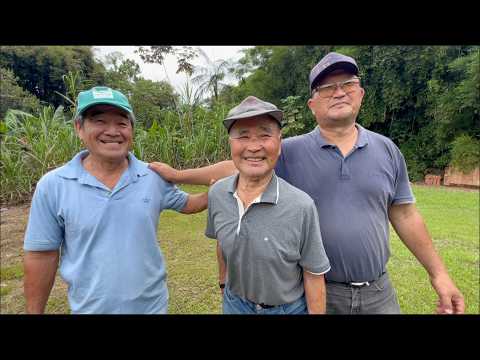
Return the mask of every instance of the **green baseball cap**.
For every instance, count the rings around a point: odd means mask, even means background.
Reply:
[[[75,118],[80,115],[86,110],[91,107],[95,105],[111,105],[119,108],[125,111],[130,114],[134,114],[132,108],[128,101],[127,97],[120,92],[111,88],[103,86],[98,86],[85,91],[80,92],[77,99],[77,110],[75,116]]]

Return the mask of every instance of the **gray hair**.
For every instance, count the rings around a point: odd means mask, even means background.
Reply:
[[[86,118],[83,114],[78,114],[74,119],[74,123],[77,123],[77,121],[80,125],[80,127],[83,127],[84,122]],[[133,128],[136,120],[134,114],[132,113],[127,113],[127,117],[130,121]]]

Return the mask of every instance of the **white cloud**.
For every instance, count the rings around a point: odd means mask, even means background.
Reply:
[[[138,46],[94,46],[94,53],[97,58],[103,60],[107,54],[114,52],[119,52],[123,54],[125,58],[131,59],[138,63],[140,67],[142,77],[155,81],[167,81],[178,91],[183,88],[187,80],[187,76],[183,73],[177,74],[177,62],[175,56],[167,56],[163,66],[158,64],[147,64],[142,61],[139,55],[134,52]],[[226,60],[239,60],[243,54],[239,51],[252,46],[199,46],[207,55],[213,61],[221,59]],[[196,57],[193,62],[194,65],[202,65],[202,57]]]

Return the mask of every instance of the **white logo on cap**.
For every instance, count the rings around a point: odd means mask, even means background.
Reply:
[[[114,97],[112,92],[111,89],[94,89],[92,92],[94,98],[97,99],[101,99],[108,98],[113,99]]]

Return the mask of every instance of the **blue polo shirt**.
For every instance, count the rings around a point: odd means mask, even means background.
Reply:
[[[157,242],[156,234],[161,211],[165,209],[182,210],[186,203],[188,195],[149,169],[146,163],[137,160],[133,154],[129,153],[129,165],[112,191],[84,169],[80,160],[89,153],[83,150],[66,164],[44,175],[38,183],[33,198],[24,243],[24,251],[38,251],[61,250],[60,274],[68,285],[68,297],[72,313],[166,313],[168,298],[165,263]]]
[[[282,140],[282,152],[276,166],[276,174],[312,197],[317,208],[323,242],[326,252],[331,264],[331,269],[326,275],[327,280],[341,282],[356,282],[377,280],[385,270],[390,255],[389,242],[389,226],[388,209],[395,204],[411,203],[415,201],[410,185],[404,158],[397,146],[388,138],[368,130],[357,124],[358,139],[350,153],[344,156],[336,146],[327,142],[322,136],[317,126],[311,133]]]

